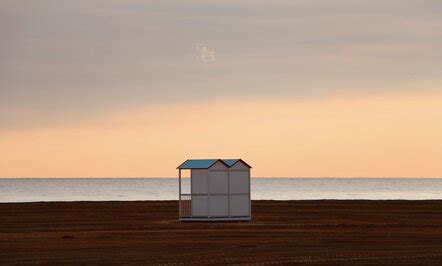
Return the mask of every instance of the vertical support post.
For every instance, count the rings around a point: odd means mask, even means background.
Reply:
[[[227,171],[228,175],[228,216],[230,219],[231,215],[231,203],[230,205],[231,200],[230,185],[230,169],[229,167]]]
[[[207,173],[207,183],[206,181],[207,185],[207,215],[210,220],[210,183],[209,185],[210,179],[210,171],[208,168]]]
[[[182,214],[181,209],[181,169],[179,169],[179,218],[181,218],[181,212]]]
[[[251,206],[252,208],[251,203],[251,170],[249,167],[248,171],[248,175],[249,187],[249,194],[248,192],[249,196],[249,218],[251,221]]]
[[[192,211],[193,207],[192,205],[193,193],[193,183],[192,181],[193,171],[191,168],[190,173],[190,207],[189,205],[190,213],[190,217],[193,218],[193,209]]]

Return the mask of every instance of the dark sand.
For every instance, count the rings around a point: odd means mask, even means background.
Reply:
[[[91,202],[0,204],[0,265],[29,263],[110,264],[140,264],[159,263],[166,264],[183,263],[216,264],[256,263],[271,264],[317,264],[352,265],[357,264],[442,265],[442,201],[253,201],[253,222],[207,223],[197,222],[178,223],[177,218],[177,202],[172,201],[154,202]]]

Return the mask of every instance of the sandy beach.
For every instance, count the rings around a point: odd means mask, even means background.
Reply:
[[[177,201],[99,202],[4,203],[0,205],[0,264],[57,264],[62,263],[81,264],[179,264],[183,263],[220,264],[260,263],[269,264],[389,264],[411,265],[416,264],[435,265],[442,262],[442,201],[257,201],[253,202],[252,222],[204,223],[181,223],[177,221]]]

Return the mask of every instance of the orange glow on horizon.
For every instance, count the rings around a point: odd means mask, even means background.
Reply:
[[[217,102],[198,105],[178,105],[129,110],[76,127],[47,128],[43,129],[0,132],[0,177],[172,177],[176,175],[175,167],[187,158],[226,158],[241,157],[253,165],[252,175],[258,177],[442,177],[442,138],[442,95],[438,94],[422,95],[395,95],[361,99],[351,98],[302,101],[289,100],[283,101]]]

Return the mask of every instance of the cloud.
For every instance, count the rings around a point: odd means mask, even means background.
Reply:
[[[313,6],[309,0],[245,1],[222,0],[204,1],[199,0],[183,1],[176,0],[156,2],[137,0],[123,1],[79,1],[57,0],[35,1],[0,1],[0,129],[60,126],[73,123],[95,115],[138,106],[166,105],[183,102],[194,103],[241,98],[252,100],[325,98],[334,95],[367,95],[410,91],[441,90],[442,48],[442,36],[435,34],[442,24],[442,0],[417,1],[413,0],[367,1],[362,4],[355,0],[319,1]],[[222,58],[215,58],[221,50]]]
[[[215,62],[216,60],[215,49],[208,48],[207,46],[203,45],[199,45],[197,46],[198,56],[199,58],[202,62],[207,63]]]

